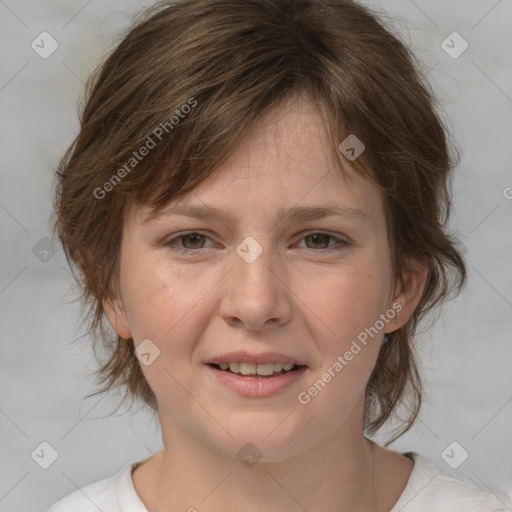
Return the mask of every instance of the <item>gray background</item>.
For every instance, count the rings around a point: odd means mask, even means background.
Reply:
[[[115,407],[116,397],[108,396],[82,399],[95,385],[88,373],[95,367],[88,340],[79,328],[78,308],[69,289],[72,282],[60,247],[46,263],[32,251],[35,244],[50,235],[49,218],[53,184],[52,169],[78,130],[77,107],[85,79],[135,12],[152,2],[118,1],[0,0],[0,18],[3,62],[0,71],[1,153],[0,221],[2,242],[0,284],[0,301],[2,328],[0,423],[0,511],[23,512],[42,510],[82,485],[113,475],[128,461],[141,459],[162,448],[159,428],[143,410],[106,417]],[[365,3],[387,11],[403,38],[422,60],[461,149],[462,160],[454,185],[455,212],[450,226],[460,233],[469,268],[469,286],[462,296],[447,305],[434,327],[421,335],[418,344],[427,392],[421,416],[414,429],[392,446],[397,450],[416,450],[444,469],[470,478],[479,483],[512,492],[512,399],[511,344],[512,282],[510,221],[512,176],[511,172],[512,84],[510,52],[512,45],[512,1],[504,0],[428,2],[424,0]],[[451,31],[458,31],[470,46],[459,58],[451,58],[440,45]],[[455,440],[470,456],[456,471],[449,468],[440,453]],[[58,41],[58,50],[44,60],[29,45],[44,30]],[[51,444],[58,453],[58,459],[45,471],[30,456],[43,440]],[[461,457],[461,448],[455,447],[454,458]]]

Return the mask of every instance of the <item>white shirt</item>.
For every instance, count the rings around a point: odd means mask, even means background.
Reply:
[[[430,463],[427,459],[415,453],[407,453],[406,455],[413,459],[415,463],[406,487],[399,499],[390,512],[509,512],[512,502],[508,494],[481,487],[466,479],[448,474]],[[149,512],[135,491],[131,474],[134,468],[143,461],[129,462],[114,476],[85,486],[68,495],[53,505],[47,512],[97,512],[101,510],[105,512]]]

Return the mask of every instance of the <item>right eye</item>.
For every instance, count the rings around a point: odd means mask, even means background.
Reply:
[[[193,232],[184,233],[177,236],[165,243],[165,246],[170,248],[171,250],[183,253],[197,252],[198,249],[204,248],[204,240],[210,238],[205,235],[201,233],[193,231]]]

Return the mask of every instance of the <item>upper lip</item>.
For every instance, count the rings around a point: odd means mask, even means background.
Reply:
[[[306,364],[296,358],[275,352],[268,352],[257,354],[252,354],[246,351],[237,351],[228,353],[218,356],[213,357],[207,360],[205,364],[215,364],[235,362],[245,362],[257,364],[268,363],[292,363],[298,366],[304,365]]]

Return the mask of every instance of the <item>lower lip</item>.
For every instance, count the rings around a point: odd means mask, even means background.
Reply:
[[[207,364],[207,367],[218,380],[227,387],[233,390],[243,396],[250,397],[265,397],[270,396],[291,385],[298,381],[307,369],[307,366],[300,366],[297,370],[285,372],[274,377],[262,377],[244,376],[221,370]]]

